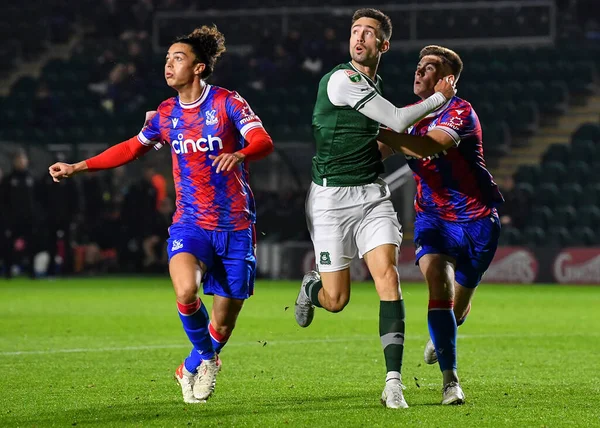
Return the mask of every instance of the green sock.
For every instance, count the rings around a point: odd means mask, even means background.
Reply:
[[[396,372],[400,373],[402,364],[404,345],[405,321],[405,310],[403,300],[395,301],[380,301],[379,328],[380,337],[383,349],[386,364],[387,372]]]
[[[306,292],[313,305],[320,308],[322,307],[318,299],[319,292],[322,288],[322,283],[320,279],[319,280],[310,282],[306,284],[305,289]]]

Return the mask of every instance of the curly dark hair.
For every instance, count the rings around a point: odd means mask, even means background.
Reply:
[[[188,35],[178,37],[172,43],[184,43],[189,45],[196,57],[196,62],[203,63],[206,67],[200,76],[203,79],[208,78],[212,73],[219,57],[226,51],[224,35],[217,29],[216,25],[204,26],[195,29]]]

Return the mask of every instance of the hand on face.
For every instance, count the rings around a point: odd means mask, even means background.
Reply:
[[[456,93],[456,89],[454,83],[454,75],[449,75],[439,80],[436,84],[434,88],[435,92],[441,92],[447,100],[451,99]]]

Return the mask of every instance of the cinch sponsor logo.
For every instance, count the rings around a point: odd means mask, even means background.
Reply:
[[[214,137],[209,134],[206,139],[203,137],[196,140],[190,139],[184,139],[183,134],[178,134],[178,140],[171,141],[171,145],[175,154],[186,154],[192,152],[203,152],[219,150],[223,150],[223,145],[222,140],[218,137]]]

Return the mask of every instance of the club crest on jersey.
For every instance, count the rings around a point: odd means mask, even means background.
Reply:
[[[208,111],[206,111],[205,115],[206,117],[205,124],[211,126],[209,125],[214,125],[218,124],[219,120],[218,121],[217,113],[215,109]]]
[[[351,70],[344,70],[345,73],[352,82],[355,83],[359,82],[361,79],[361,77],[359,73],[355,71]]]
[[[174,240],[173,241],[171,251],[175,251],[183,248],[183,246],[182,239],[176,239]]]
[[[179,118],[171,118],[173,129],[175,129],[179,120]]]
[[[331,265],[331,262],[330,253],[326,251],[327,252],[322,252],[320,253],[319,264],[324,265]]]

